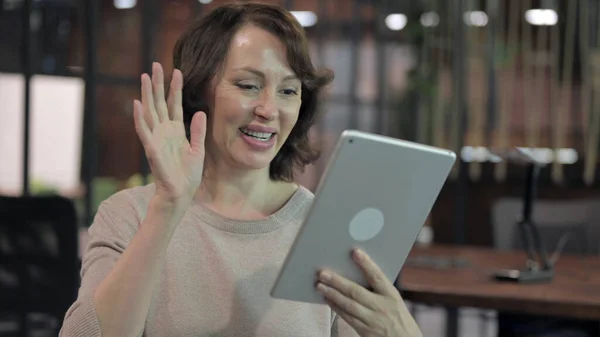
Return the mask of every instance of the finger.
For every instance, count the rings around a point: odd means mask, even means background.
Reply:
[[[183,83],[183,76],[180,70],[176,69],[173,72],[169,93],[168,102],[167,101],[170,118],[175,121],[183,121],[182,93]]]
[[[152,76],[153,92],[154,96],[154,102],[158,117],[158,120],[161,122],[167,121],[169,117],[168,116],[167,105],[165,100],[164,85],[164,73],[162,67],[158,62],[154,62],[152,68],[153,73]]]
[[[317,288],[324,296],[326,301],[338,314],[348,316],[353,321],[361,322],[366,328],[368,325],[369,319],[372,315],[372,311],[359,303],[345,296],[337,290],[322,283],[318,283]],[[353,324],[349,321],[346,321],[350,324]]]
[[[192,151],[199,154],[204,152],[204,148],[206,133],[207,121],[205,112],[199,111],[192,117],[190,128],[190,144]]]
[[[141,77],[141,84],[142,102],[144,117],[148,126],[150,130],[153,130],[155,126],[159,123],[154,104],[152,89],[152,84],[149,75],[143,74]]]
[[[318,276],[320,281],[326,285],[334,289],[342,294],[346,297],[361,304],[371,309],[376,310],[378,306],[376,302],[378,295],[371,292],[362,286],[339,275],[328,270],[321,270]]]
[[[377,264],[363,251],[359,249],[354,249],[352,253],[352,257],[362,270],[369,284],[375,292],[384,296],[400,296],[397,290]]]
[[[359,319],[345,312],[338,306],[334,303],[326,299],[325,301],[335,313],[339,316],[358,333],[362,335],[371,330],[366,324]]]
[[[133,104],[134,110],[134,119],[135,129],[142,144],[146,149],[146,145],[150,143],[151,136],[151,132],[144,118],[142,103],[135,99]]]

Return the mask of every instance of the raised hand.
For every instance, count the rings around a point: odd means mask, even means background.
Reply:
[[[183,120],[182,96],[183,78],[181,71],[175,69],[172,76],[168,99],[165,101],[164,78],[163,70],[160,64],[154,62],[152,70],[152,78],[147,74],[141,75],[141,102],[134,99],[134,117],[136,131],[145,151],[156,186],[156,195],[166,202],[183,207],[188,206],[201,182],[203,172],[205,152],[204,144],[206,132],[206,116],[204,112],[199,112],[194,115],[190,125],[191,140],[187,141]]]

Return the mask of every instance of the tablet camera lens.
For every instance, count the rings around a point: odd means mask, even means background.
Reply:
[[[349,143],[353,143],[353,139],[349,139]]]

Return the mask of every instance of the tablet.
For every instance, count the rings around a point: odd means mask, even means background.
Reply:
[[[315,199],[285,259],[271,291],[271,297],[302,302],[324,304],[323,295],[316,291],[317,271],[323,268],[328,268],[364,286],[368,286],[362,271],[351,258],[351,250],[356,247],[366,251],[391,281],[395,280],[403,265],[454,164],[456,156],[452,151],[355,130],[347,130],[342,133],[315,193]]]

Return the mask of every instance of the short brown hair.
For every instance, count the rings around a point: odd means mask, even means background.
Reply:
[[[320,94],[323,88],[333,80],[332,70],[326,69],[317,71],[312,63],[304,30],[292,14],[279,6],[267,4],[245,2],[228,4],[217,7],[194,23],[178,40],[174,49],[173,66],[182,71],[184,80],[182,101],[183,105],[184,122],[188,139],[191,120],[195,111],[205,111],[210,119],[205,99],[210,83],[222,68],[232,39],[239,29],[249,24],[262,28],[278,37],[286,47],[288,63],[302,83],[301,105],[298,120],[288,138],[271,163],[269,170],[271,179],[276,180],[292,181],[295,168],[303,169],[305,165],[312,163],[318,159],[319,151],[310,144],[308,136],[309,130],[316,123],[319,107]]]

